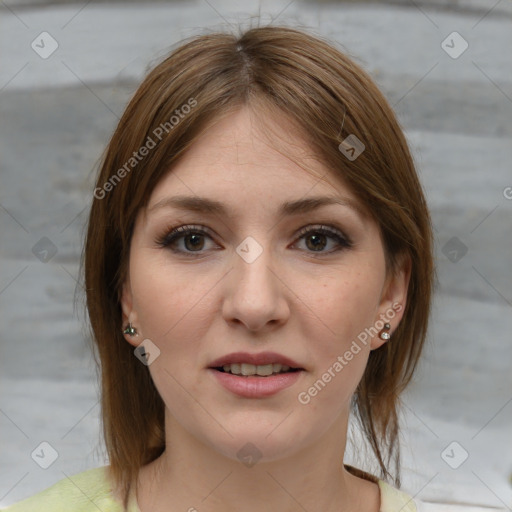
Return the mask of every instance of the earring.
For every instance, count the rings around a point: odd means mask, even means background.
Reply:
[[[384,329],[380,332],[379,337],[384,340],[389,340],[391,337],[389,330],[391,327],[392,326],[388,323],[385,323],[384,325]]]
[[[131,324],[132,323],[128,323],[128,324],[123,331],[123,334],[126,334],[130,336],[138,336],[138,332],[137,331]]]

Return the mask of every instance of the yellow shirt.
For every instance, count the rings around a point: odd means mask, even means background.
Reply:
[[[32,496],[1,510],[1,512],[99,512],[124,512],[121,503],[113,498],[109,482],[106,477],[105,466],[91,469],[62,480],[50,487]],[[416,505],[411,497],[382,481],[378,480],[381,497],[381,505],[380,512],[417,512]],[[128,512],[140,512],[133,492],[128,507]]]

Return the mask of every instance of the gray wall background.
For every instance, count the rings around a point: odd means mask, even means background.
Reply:
[[[509,509],[512,505],[512,375],[512,277],[511,266],[512,242],[512,5],[511,0],[339,2],[318,1],[240,2],[221,0],[179,2],[1,2],[0,7],[0,467],[0,506],[5,506],[45,488],[68,475],[106,463],[99,442],[98,383],[83,324],[83,316],[72,308],[82,239],[98,159],[127,102],[147,70],[183,37],[260,16],[262,23],[274,22],[313,29],[337,42],[374,77],[397,112],[410,142],[432,211],[436,237],[436,261],[439,279],[428,346],[416,379],[404,399],[404,489],[424,501]]]

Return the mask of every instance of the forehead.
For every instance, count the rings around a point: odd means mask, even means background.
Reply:
[[[223,118],[203,133],[157,185],[153,191],[148,205],[149,209],[169,195],[195,195],[215,197],[227,202],[242,203],[248,208],[252,202],[259,201],[266,204],[276,201],[282,202],[286,197],[295,198],[310,195],[342,196],[358,204],[357,199],[343,182],[341,176],[324,166],[314,152],[304,141],[294,124],[286,120],[267,117],[261,122],[261,112],[257,117],[252,110],[245,107]]]

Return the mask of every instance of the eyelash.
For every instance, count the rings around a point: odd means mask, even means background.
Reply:
[[[187,257],[198,257],[203,255],[203,251],[181,251],[171,247],[176,241],[190,234],[197,234],[206,236],[212,238],[208,230],[201,226],[193,225],[186,225],[168,229],[163,236],[159,237],[156,241],[157,245],[162,248],[170,248],[173,252],[187,255]],[[312,254],[331,254],[338,251],[352,248],[353,244],[350,239],[339,230],[334,227],[323,225],[308,226],[301,229],[297,235],[298,239],[304,238],[306,236],[312,234],[323,234],[337,241],[339,247],[330,251],[306,251]]]

